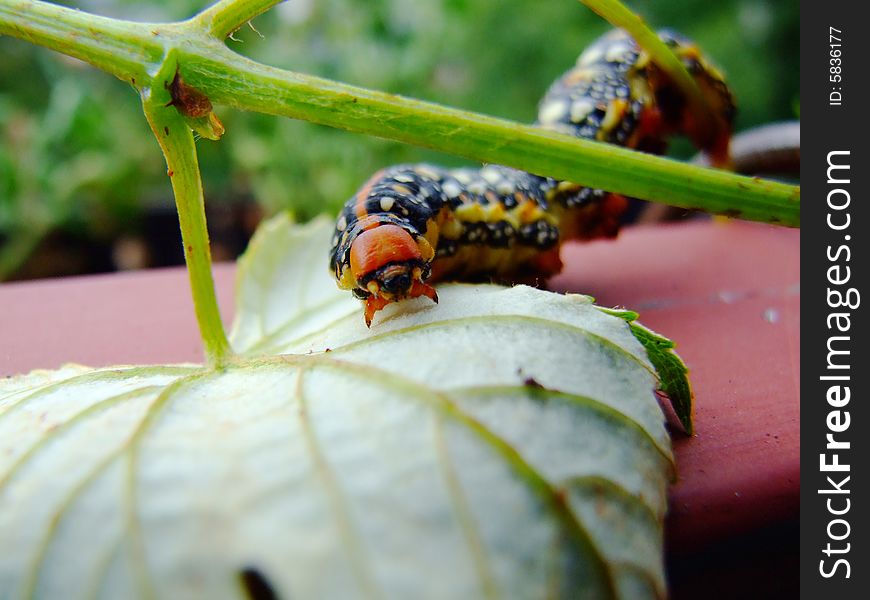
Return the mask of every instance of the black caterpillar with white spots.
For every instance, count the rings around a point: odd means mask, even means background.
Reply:
[[[392,302],[423,295],[438,301],[430,282],[447,279],[491,278],[504,281],[548,276],[560,271],[559,246],[564,240],[615,237],[628,202],[623,196],[498,165],[487,165],[479,169],[449,169],[425,164],[392,166],[376,173],[345,205],[338,218],[329,261],[340,288],[350,290],[365,302],[367,325],[377,311]],[[683,62],[701,90],[712,111],[725,126],[713,135],[700,129],[681,92],[624,31],[614,30],[596,41],[580,55],[576,65],[553,84],[541,101],[536,125],[578,137],[615,144],[652,153],[663,153],[669,135],[680,134],[690,137],[719,164],[726,164],[735,102],[719,71],[708,63],[694,43],[668,30],[658,34]]]

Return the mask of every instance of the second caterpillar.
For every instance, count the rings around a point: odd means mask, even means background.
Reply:
[[[547,276],[560,272],[559,248],[562,241],[615,236],[628,201],[623,196],[502,166],[489,164],[479,169],[449,169],[423,164],[394,166],[375,173],[345,205],[338,218],[330,256],[330,266],[340,288],[350,290],[365,303],[365,322],[369,326],[376,312],[393,302],[425,295],[437,302],[437,295],[430,283],[448,279],[493,279],[507,282]],[[712,156],[714,164],[727,165],[729,139],[735,110],[733,97],[722,76],[691,41],[669,30],[658,33],[683,62],[723,127],[715,132],[700,130],[684,96],[625,32],[616,29],[596,41],[580,55],[575,66],[552,85],[541,102],[536,125],[583,138],[606,142],[653,153],[663,153],[669,135],[684,134]]]

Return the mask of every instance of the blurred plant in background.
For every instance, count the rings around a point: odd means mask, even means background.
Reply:
[[[0,280],[182,263],[180,240],[163,160],[143,118],[138,98],[131,87],[79,62],[12,39],[0,38]],[[533,121],[538,100],[551,82],[572,64],[582,49],[610,26],[574,0],[547,0],[545,10],[539,0],[289,0],[255,21],[256,30],[244,26],[228,42],[236,51],[271,65],[526,122]],[[260,216],[285,209],[304,220],[322,212],[334,213],[372,172],[391,163],[427,161],[458,165],[458,158],[302,122],[217,108],[228,130],[219,144],[201,140],[199,147],[216,257],[227,260],[240,251]],[[656,27],[671,27],[697,40],[726,74],[739,100],[738,131],[760,123],[795,117],[799,101],[799,4],[791,0],[635,0],[629,4]],[[98,14],[134,20],[161,21],[187,18],[208,0],[82,0],[64,3]],[[674,146],[677,156],[689,152],[688,146]]]

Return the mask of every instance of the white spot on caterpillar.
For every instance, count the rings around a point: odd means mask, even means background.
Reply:
[[[394,204],[394,198],[384,196],[380,198],[380,205],[381,209],[385,212],[389,212],[392,208]]]
[[[442,188],[443,192],[451,199],[456,198],[462,193],[462,186],[456,181],[452,179],[448,179],[443,183]]]
[[[342,215],[337,222],[336,226],[337,230],[342,232],[346,230],[347,226],[347,221],[345,215]]]
[[[418,165],[414,168],[417,175],[424,179],[432,180],[436,180],[439,178],[439,174],[431,168],[425,165]]]
[[[486,186],[484,182],[477,180],[479,181],[474,181],[468,184],[467,188],[469,192],[479,195],[483,195],[486,190]]]
[[[606,59],[609,61],[614,62],[618,61],[623,58],[625,54],[631,50],[631,46],[626,43],[618,43],[610,46],[607,50],[606,55]]]
[[[542,106],[538,116],[540,122],[544,124],[551,124],[561,121],[568,112],[569,108],[567,101],[557,101],[548,103]]]
[[[453,172],[454,178],[462,184],[467,186],[472,180],[472,175],[468,171],[463,169],[464,170],[457,170]]]
[[[600,44],[596,44],[591,47],[581,54],[576,63],[580,66],[584,66],[592,64],[599,61],[602,57],[604,52]]]
[[[501,181],[502,177],[498,170],[491,166],[486,166],[481,169],[481,176],[490,184],[494,185]]]
[[[509,195],[513,194],[515,190],[512,182],[506,179],[499,181],[496,185],[496,190],[499,194],[504,195]]]
[[[582,98],[572,103],[570,111],[570,117],[572,122],[577,123],[581,122],[594,110],[595,106],[594,102],[586,98]]]

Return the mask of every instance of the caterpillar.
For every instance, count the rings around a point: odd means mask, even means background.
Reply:
[[[394,301],[425,296],[437,303],[437,293],[430,284],[444,279],[517,281],[551,275],[560,272],[559,245],[569,239],[585,240],[615,236],[629,200],[619,195],[494,164],[473,168],[448,169],[426,164],[392,166],[375,173],[345,205],[338,216],[330,254],[330,267],[340,288],[347,289],[364,302],[366,326],[370,326],[375,313]],[[729,140],[735,109],[733,97],[723,78],[689,39],[666,29],[658,34],[683,62],[710,107],[725,126],[713,136],[699,127],[682,93],[624,31],[615,29],[597,40],[580,55],[575,66],[553,83],[540,102],[536,126],[657,154],[664,153],[668,136],[682,133],[710,155],[714,164],[727,165]]]

